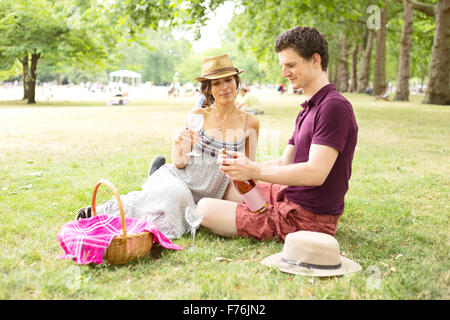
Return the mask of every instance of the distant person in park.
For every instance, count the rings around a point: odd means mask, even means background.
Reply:
[[[174,75],[173,80],[170,86],[168,91],[168,95],[169,97],[171,96],[178,97],[180,92],[180,88],[181,86],[179,80],[179,74],[177,71]]]
[[[190,230],[184,215],[187,206],[194,206],[201,198],[232,199],[234,184],[219,169],[217,158],[220,150],[224,147],[228,150],[241,152],[254,161],[256,157],[257,140],[259,131],[259,121],[257,117],[242,111],[235,105],[235,100],[240,84],[239,74],[243,71],[234,67],[230,58],[227,54],[204,58],[201,76],[195,79],[201,83],[201,92],[205,97],[200,109],[192,109],[187,116],[185,127],[181,128],[174,137],[172,148],[172,164],[166,164],[164,158],[159,156],[152,163],[149,169],[149,177],[142,187],[142,191],[133,191],[121,197],[127,217],[133,217],[154,222],[165,236],[170,239],[175,239],[182,236]],[[111,200],[95,207],[98,214],[119,214],[119,210],[116,200]],[[188,128],[190,115],[195,115],[203,120],[203,124],[197,132]],[[90,218],[91,214],[91,207],[85,207],[78,210],[76,219]],[[200,156],[189,156],[192,149],[197,152]]]
[[[285,84],[283,83],[279,85],[277,89],[277,91],[281,93],[282,95],[285,91],[286,93]]]
[[[391,89],[390,82],[383,91],[383,92],[376,96],[375,99],[378,100],[383,100],[388,101],[389,99],[389,95],[391,91]]]
[[[257,115],[258,114],[262,114],[265,112],[259,109],[261,109],[261,102],[259,98],[254,94],[250,93],[247,89],[243,88],[241,88],[238,95],[236,99],[236,103],[239,108],[244,111],[250,113]]]
[[[204,100],[205,100],[205,95],[203,94],[201,94],[200,98],[199,98],[195,107],[196,108],[201,108]]]
[[[109,105],[124,105],[129,103],[128,94],[127,92],[121,93],[121,92],[116,94],[106,103]]]
[[[293,133],[281,158],[263,163],[258,163],[246,157],[243,153],[227,151],[227,155],[219,155],[222,172],[234,180],[243,181],[251,179],[265,181],[257,184],[269,203],[265,211],[257,214],[252,213],[244,202],[204,198],[199,201],[197,209],[202,211],[204,215],[201,225],[216,234],[227,237],[241,236],[262,240],[276,239],[283,242],[287,234],[301,230],[320,232],[335,235],[338,221],[344,210],[344,197],[347,191],[352,168],[352,162],[357,139],[358,129],[352,106],[327,79],[328,45],[323,35],[314,28],[297,26],[280,34],[275,41],[275,50],[278,54],[283,76],[288,78],[294,89],[301,88],[307,100],[301,104],[300,111],[295,122]]]

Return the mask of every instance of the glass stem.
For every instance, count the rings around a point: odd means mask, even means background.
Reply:
[[[196,229],[194,228],[191,229],[192,241],[192,248],[194,248],[194,243],[195,239]]]

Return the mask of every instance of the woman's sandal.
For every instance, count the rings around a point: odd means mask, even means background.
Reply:
[[[89,218],[92,216],[91,209],[90,205],[89,207],[84,207],[78,210],[76,214],[76,220],[84,219]]]

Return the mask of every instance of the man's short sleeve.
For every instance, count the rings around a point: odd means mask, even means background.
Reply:
[[[318,114],[316,126],[311,143],[329,146],[336,149],[340,152],[343,152],[348,137],[351,124],[349,111],[350,111],[347,105],[344,101],[337,99],[332,99],[332,100],[325,102]]]

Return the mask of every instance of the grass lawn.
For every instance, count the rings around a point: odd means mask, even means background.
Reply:
[[[261,265],[260,261],[267,256],[282,250],[283,244],[274,241],[258,242],[247,239],[223,239],[200,229],[196,243],[197,251],[163,251],[123,266],[80,266],[72,261],[56,259],[63,252],[55,236],[64,224],[74,219],[74,210],[90,203],[95,182],[103,178],[112,181],[122,194],[139,189],[146,178],[148,165],[154,156],[161,154],[170,159],[170,137],[183,123],[186,112],[195,104],[195,99],[141,101],[119,107],[108,107],[99,103],[44,103],[29,107],[21,102],[0,102],[0,299],[449,299],[449,215],[450,143],[449,134],[450,112],[449,107],[421,104],[421,97],[415,96],[407,103],[377,101],[365,95],[348,94],[348,98],[353,104],[359,127],[359,137],[345,210],[338,227],[336,237],[340,244],[341,254],[359,263],[364,271],[349,276],[323,279],[290,275]],[[264,160],[281,154],[292,132],[301,97],[275,96],[264,99],[264,115],[260,115],[261,125],[258,158]],[[109,189],[102,187],[97,198],[98,203],[111,198]],[[173,242],[186,247],[190,246],[190,234]]]

